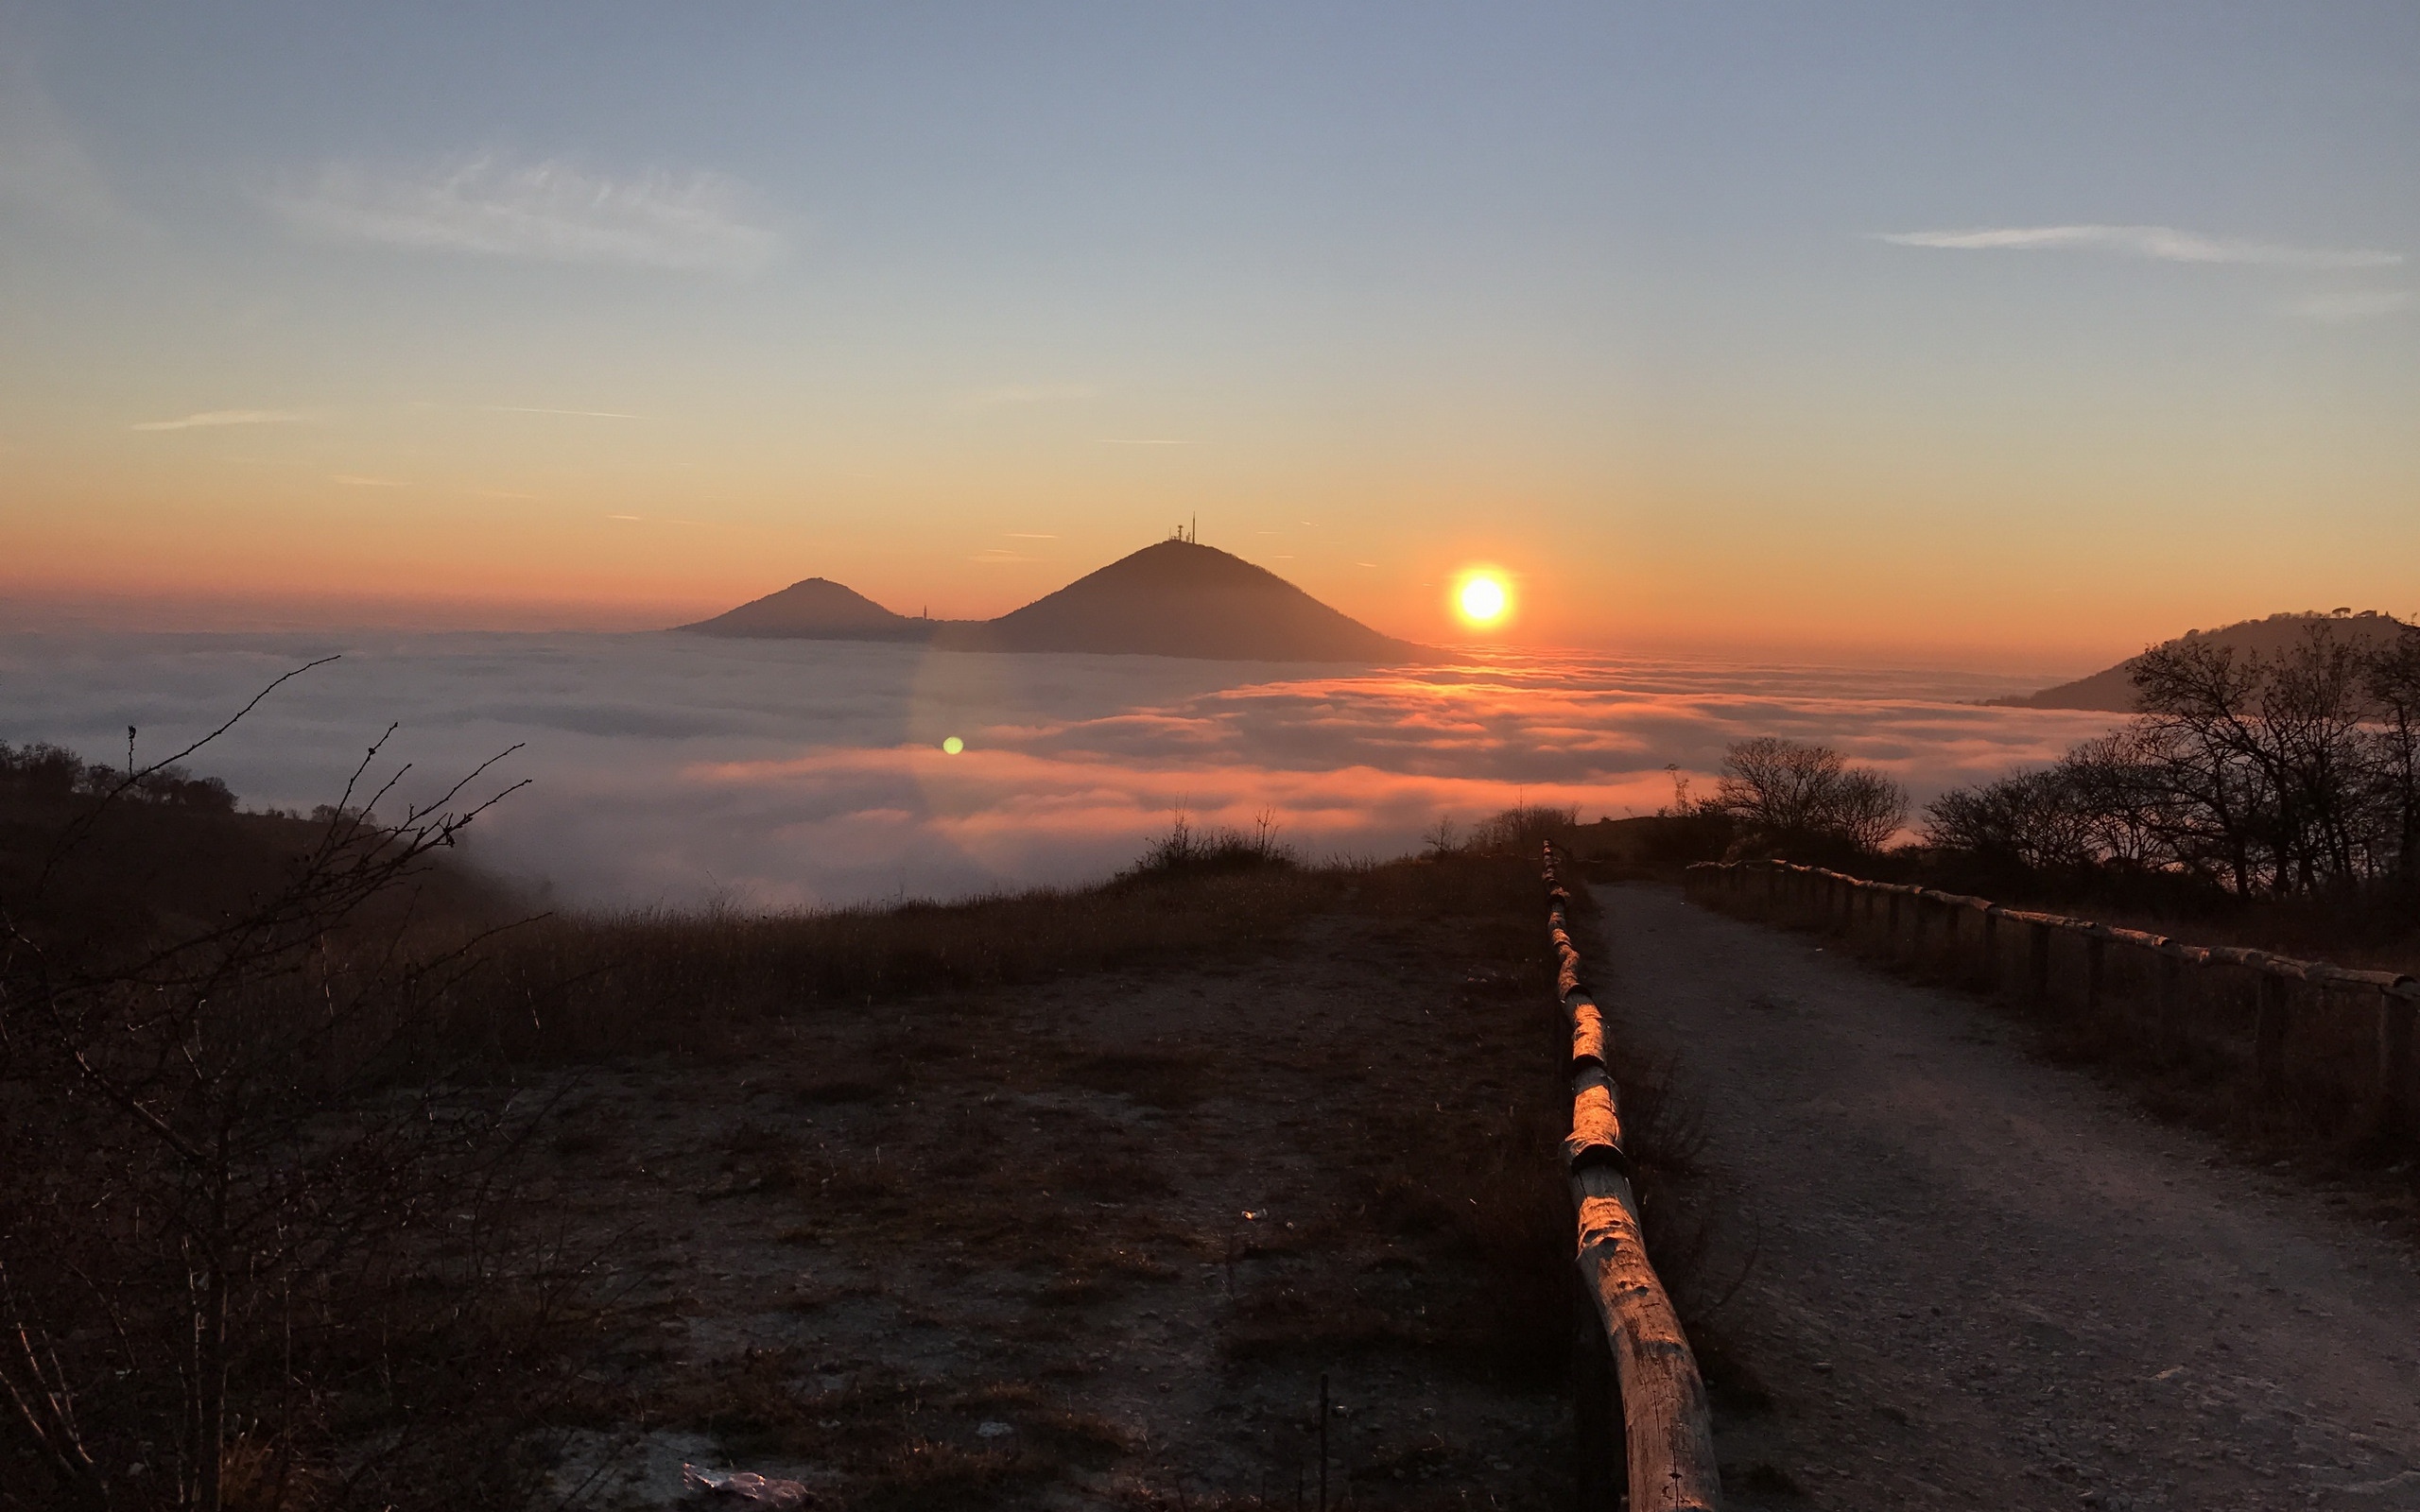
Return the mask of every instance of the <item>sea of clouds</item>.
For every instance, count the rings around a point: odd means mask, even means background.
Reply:
[[[0,740],[66,744],[94,760],[122,762],[131,724],[140,761],[164,757],[216,726],[280,674],[325,655],[339,658],[285,684],[187,765],[225,779],[250,805],[306,808],[336,799],[368,747],[393,726],[375,770],[410,765],[398,794],[424,799],[511,747],[471,796],[528,780],[473,829],[476,857],[577,905],[817,905],[1096,879],[1127,863],[1182,810],[1201,824],[1248,826],[1264,812],[1307,854],[1391,855],[1414,849],[1443,817],[1463,825],[1519,800],[1579,806],[1583,817],[1651,812],[1671,798],[1670,765],[1707,782],[1729,742],[1762,733],[1825,742],[1894,773],[1922,798],[2050,756],[2108,726],[2108,714],[1979,707],[2048,679],[1957,671],[1733,664],[1573,653],[1495,653],[1447,665],[1381,671],[1130,657],[958,653],[877,644],[724,641],[671,634],[314,633],[172,635],[77,632],[0,636]]]

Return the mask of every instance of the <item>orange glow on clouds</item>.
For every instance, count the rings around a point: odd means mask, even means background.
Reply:
[[[510,876],[550,879],[568,903],[613,907],[730,895],[770,905],[838,904],[900,895],[963,896],[1010,885],[1082,882],[1125,867],[1180,809],[1200,825],[1246,828],[1266,812],[1309,854],[1398,855],[1445,819],[1462,828],[1517,801],[1579,806],[1584,817],[1651,812],[1672,798],[1671,768],[1707,782],[1732,741],[1764,733],[1830,744],[1907,782],[1919,797],[2044,761],[2109,725],[2103,713],[1989,707],[1974,701],[2032,685],[2014,677],[1536,653],[1493,646],[1481,657],[1390,672],[1311,675],[1153,657],[1066,659],[926,651],[909,645],[648,636],[332,636],[314,632],[194,643],[111,634],[0,640],[0,718],[86,751],[106,750],[140,709],[145,741],[181,742],[214,727],[276,670],[339,644],[345,659],[284,686],[212,748],[209,769],[251,802],[305,807],[337,792],[366,739],[401,721],[392,755],[419,775],[461,772],[515,744],[495,782],[536,781],[478,822],[472,853]]]

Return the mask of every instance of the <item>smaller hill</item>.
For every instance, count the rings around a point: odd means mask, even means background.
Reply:
[[[938,622],[896,614],[846,586],[819,576],[808,578],[712,618],[676,628],[702,634],[732,637],[917,641],[930,639]]]
[[[2372,610],[2356,613],[2342,610],[2331,612],[2285,612],[2208,630],[2193,630],[2166,644],[2206,643],[2244,655],[2275,656],[2298,644],[2311,625],[2323,624],[2334,627],[2337,634],[2357,644],[2380,644],[2394,638],[2406,627],[2402,620]],[[2083,710],[2128,713],[2137,712],[2136,694],[2130,678],[2137,659],[2131,659],[2086,677],[2032,694],[1991,700],[1994,706]]]

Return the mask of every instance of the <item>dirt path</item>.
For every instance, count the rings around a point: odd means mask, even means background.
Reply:
[[[2420,1283],[2409,1247],[2363,1215],[2271,1172],[2246,1173],[2196,1135],[2151,1123],[2111,1089],[2028,1056],[2026,1030],[1968,997],[1905,985],[1796,936],[1700,911],[1668,887],[1599,886],[1605,912],[1601,994],[1635,1043],[1677,1051],[1707,1122],[1707,1184],[1725,1193],[1732,1246],[1761,1239],[1754,1271],[1712,1323],[1772,1397],[1736,1390],[1719,1413],[1726,1476],[1737,1506],[1939,1507],[2420,1508]]]

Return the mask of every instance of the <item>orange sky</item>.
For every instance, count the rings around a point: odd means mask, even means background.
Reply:
[[[2212,31],[2181,9],[2102,28],[2045,16],[1758,16],[1754,48],[1722,6],[1640,16],[1546,5],[1521,20],[1248,6],[994,18],[977,44],[896,17],[771,9],[678,36],[639,12],[562,17],[506,4],[442,28],[410,13],[169,15],[136,32],[66,7],[0,24],[0,622],[194,626],[336,622],[622,627],[672,623],[822,575],[909,613],[995,615],[1164,535],[1179,522],[1391,634],[1454,639],[1445,587],[1470,562],[1496,562],[1518,587],[1510,641],[2086,669],[2178,631],[2290,609],[2420,609],[2420,144],[2408,88],[2415,28],[2390,12]]]
[[[1485,487],[1471,477],[1358,479],[1340,466],[1315,489],[1216,458],[1031,458],[1021,481],[979,461],[944,471],[900,448],[888,481],[792,463],[800,481],[747,475],[720,444],[699,450],[727,459],[716,473],[683,466],[677,442],[652,456],[581,460],[556,436],[470,446],[485,417],[430,430],[416,455],[376,441],[377,426],[349,419],[96,436],[87,455],[59,461],[8,457],[9,558],[0,576],[14,624],[69,619],[197,627],[335,623],[634,627],[705,615],[809,575],[836,577],[901,611],[972,618],[1003,612],[1157,537],[1198,511],[1202,540],[1259,562],[1381,629],[1431,642],[1469,637],[1445,602],[1458,572],[1486,562],[1514,585],[1514,611],[1496,634],[1512,643],[1743,650],[2052,668],[2096,664],[2181,629],[2290,609],[2350,606],[2410,611],[2408,576],[2343,530],[2239,524],[2226,540],[2195,539],[2191,507],[2029,509],[2019,481],[1959,512],[1856,489],[1858,467],[1831,480],[1645,478],[1593,488],[1576,477]],[[2257,492],[2238,482],[2235,509],[2256,516]]]

